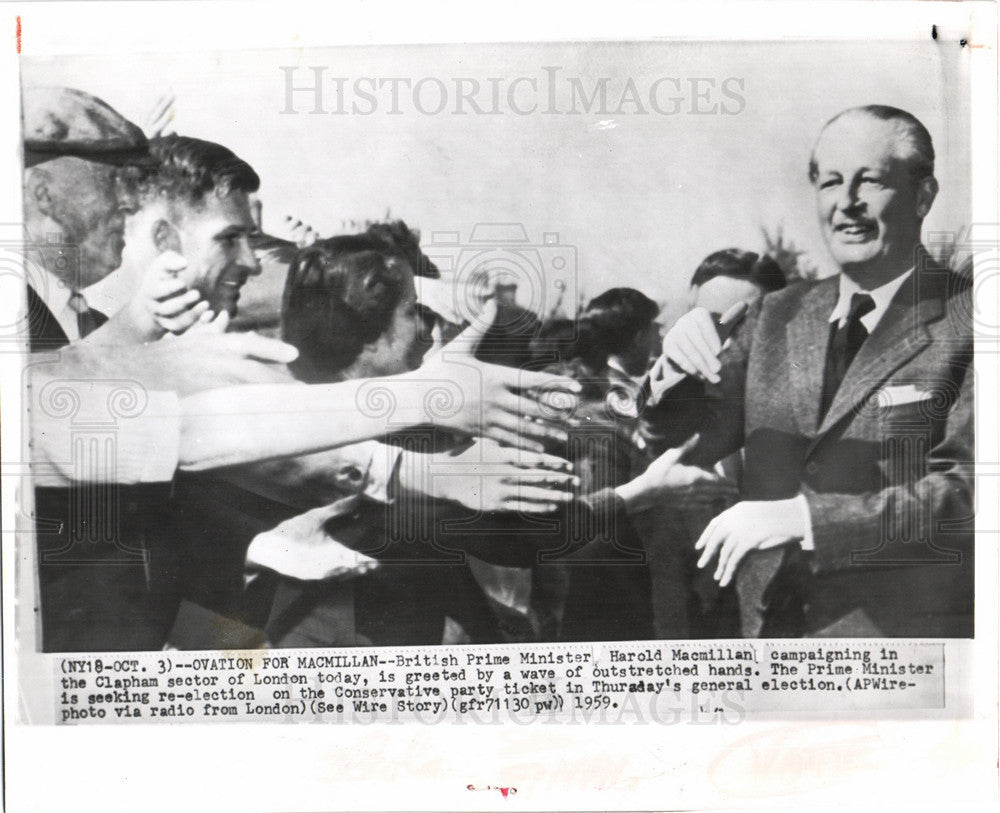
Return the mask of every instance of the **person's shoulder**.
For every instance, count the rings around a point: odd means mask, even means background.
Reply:
[[[766,294],[763,298],[763,306],[771,308],[784,308],[796,306],[807,298],[821,293],[829,289],[835,289],[838,285],[837,275],[820,279],[802,280],[791,281],[784,289]]]
[[[954,341],[959,340],[965,343],[972,342],[974,311],[975,307],[972,271],[956,271],[940,266],[934,266],[926,269],[922,269],[918,281],[920,287],[918,295],[921,308],[930,307],[927,326],[933,336]]]
[[[793,282],[783,289],[765,295],[760,301],[758,318],[762,321],[777,321],[784,324],[817,297],[824,298],[834,294],[838,286],[837,276],[815,280],[802,280]]]

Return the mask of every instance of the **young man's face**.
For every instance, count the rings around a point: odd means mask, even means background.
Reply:
[[[235,316],[241,288],[248,278],[260,273],[260,267],[249,244],[249,235],[256,227],[252,218],[247,193],[235,191],[224,197],[209,194],[199,205],[174,204],[175,215],[172,219],[177,228],[180,252],[187,261],[187,267],[180,273],[189,288],[197,289],[208,303],[212,312],[218,314],[224,310]]]

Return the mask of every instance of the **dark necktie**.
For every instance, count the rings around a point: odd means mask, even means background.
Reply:
[[[84,338],[90,333],[97,329],[107,321],[107,317],[101,312],[89,307],[83,295],[78,292],[76,292],[71,295],[69,302],[69,306],[76,312],[80,338]]]
[[[823,420],[849,367],[869,333],[860,319],[875,309],[875,303],[869,294],[857,293],[852,296],[848,316],[842,325],[838,327],[835,323],[831,328],[831,335],[824,373],[824,380],[819,421]]]

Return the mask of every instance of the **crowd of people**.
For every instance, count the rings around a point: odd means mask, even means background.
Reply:
[[[921,225],[937,194],[931,136],[910,113],[883,105],[850,109],[824,125],[808,165],[824,237],[842,273],[823,281],[790,283],[772,257],[734,248],[713,252],[692,272],[687,313],[669,327],[659,324],[660,305],[638,290],[617,286],[595,297],[571,317],[539,318],[498,285],[475,296],[448,291],[476,308],[460,315],[441,304],[446,281],[420,247],[419,233],[400,221],[374,224],[362,233],[288,242],[262,235],[251,203],[262,182],[252,167],[223,145],[176,134],[148,136],[99,99],[69,88],[27,88],[23,98],[25,227],[40,263],[28,280],[29,392],[40,645],[44,652],[394,645],[778,636],[968,636],[972,634],[973,482],[970,280],[935,265],[920,243]],[[235,329],[242,289],[251,290],[265,257],[280,257],[284,294],[270,303],[281,339]],[[127,217],[131,263],[141,272],[133,293],[109,315],[90,307],[84,291],[121,267]]]

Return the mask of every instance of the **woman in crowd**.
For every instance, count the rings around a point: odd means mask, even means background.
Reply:
[[[467,450],[470,442],[429,427],[397,434],[387,439],[410,453],[400,458],[388,505],[361,500],[351,514],[330,519],[324,528],[329,536],[378,562],[372,571],[354,578],[306,582],[278,577],[273,610],[266,626],[270,640],[280,646],[443,643],[459,628],[483,637],[491,619],[459,552],[459,539],[445,527],[445,518],[463,514],[454,507],[427,499],[426,491],[408,488],[413,478],[435,476],[426,466],[429,453]],[[282,336],[300,352],[290,368],[296,377],[308,383],[380,378],[418,368],[427,345],[420,334],[425,323],[417,307],[412,262],[396,234],[370,234],[325,239],[299,251],[289,270],[282,306]],[[564,486],[572,476],[551,470],[538,486],[527,485],[518,491],[523,510],[569,498],[567,493],[542,486]]]
[[[529,630],[513,631],[503,625],[511,616],[500,613],[487,584],[474,583],[465,556],[478,577],[477,565],[520,568],[574,552],[585,561],[625,558],[641,570],[642,552],[630,547],[627,508],[639,508],[672,487],[683,495],[692,483],[704,481],[708,473],[677,464],[679,452],[651,469],[648,477],[628,483],[630,455],[614,436],[613,417],[597,430],[593,419],[607,412],[605,400],[590,398],[553,417],[575,424],[569,444],[549,450],[560,457],[577,448],[584,494],[625,484],[617,495],[609,489],[602,499],[578,498],[564,511],[545,485],[565,486],[568,480],[539,471],[539,486],[522,488],[525,500],[544,513],[534,521],[521,504],[519,513],[486,513],[448,502],[409,498],[407,465],[400,465],[397,494],[387,506],[362,501],[352,513],[328,521],[326,535],[376,560],[374,569],[355,578],[305,581],[280,577],[267,630],[271,642],[282,646],[424,644],[469,640],[558,639],[561,604],[558,575],[548,582],[550,618],[528,618]],[[419,315],[415,305],[412,268],[403,254],[364,237],[329,238],[299,251],[290,269],[283,299],[282,334],[301,353],[291,367],[297,377],[312,382],[378,377],[402,371],[420,363]],[[615,595],[594,603],[581,595],[571,626],[577,639],[649,637],[648,591],[624,588],[626,606]],[[397,433],[394,441],[406,447],[441,452],[468,444],[430,428],[421,432]],[[470,488],[478,481],[465,470],[459,475]],[[538,568],[557,575],[562,566],[540,564]],[[577,335],[576,348],[588,341]]]

